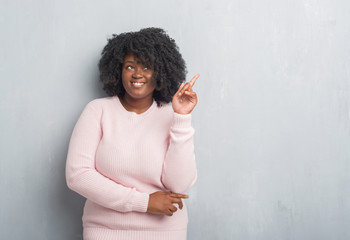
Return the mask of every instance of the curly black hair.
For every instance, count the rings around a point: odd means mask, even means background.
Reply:
[[[157,102],[157,106],[161,106],[162,102],[167,103],[171,102],[173,96],[178,89],[181,83],[185,81],[187,71],[185,62],[180,53],[178,47],[173,39],[169,37],[163,29],[159,28],[144,28],[137,32],[130,32],[112,35],[113,37],[109,39],[107,44],[102,51],[102,56],[98,65],[100,73],[100,80],[103,84],[103,90],[110,96],[124,97],[125,91],[122,82],[122,67],[125,55],[133,54],[141,63],[154,69],[152,79],[152,83],[156,86],[153,95],[153,99]]]

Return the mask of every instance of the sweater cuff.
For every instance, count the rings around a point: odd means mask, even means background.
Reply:
[[[143,212],[147,212],[148,205],[149,199],[149,194],[140,192],[136,192],[135,196],[133,200],[132,211]]]
[[[191,127],[191,114],[179,114],[174,112],[173,125],[172,127],[177,128],[187,128]]]

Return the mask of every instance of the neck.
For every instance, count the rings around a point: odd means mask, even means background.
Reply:
[[[151,105],[153,104],[153,100],[152,96],[149,98],[139,99],[135,99],[128,97],[129,96],[125,94],[123,97],[119,98],[120,100],[120,101],[126,110],[130,112],[136,112],[134,113],[140,114],[148,110]]]

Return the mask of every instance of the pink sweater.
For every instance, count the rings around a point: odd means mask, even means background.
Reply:
[[[186,239],[187,225],[188,220],[186,207],[175,212],[172,217],[147,213],[149,194],[158,191],[170,191],[183,194],[197,179],[193,140],[194,130],[191,126],[191,115],[182,115],[174,113],[170,103],[158,108],[155,100],[147,111],[141,114],[127,111],[120,102],[118,97],[108,97],[94,100],[87,104],[74,128],[69,145],[66,167],[66,178],[68,187],[87,198],[84,209],[83,219],[84,235],[84,240],[113,240],[118,239],[166,240],[170,239],[179,240]]]

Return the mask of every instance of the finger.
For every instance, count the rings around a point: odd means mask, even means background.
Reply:
[[[176,198],[189,198],[189,195],[185,194],[177,193],[171,193],[170,196]]]
[[[175,94],[175,95],[179,93],[182,89],[184,85],[184,83],[181,83],[176,93]]]
[[[181,210],[183,207],[183,203],[181,199],[182,198],[173,198],[172,204],[173,203],[179,204],[178,205]]]
[[[186,83],[181,90],[179,94],[180,97],[182,94],[184,94],[185,91],[192,91],[192,87],[190,83]]]
[[[186,194],[172,193],[171,192],[170,196],[176,198],[189,198],[189,195]]]
[[[179,208],[182,210],[183,206],[183,202],[181,201],[182,202],[178,203]]]
[[[172,204],[169,208],[170,211],[174,213],[175,212],[177,211],[177,208],[173,205]]]
[[[192,92],[185,92],[184,96],[186,99],[186,101],[189,101],[195,104],[197,103],[197,96],[194,92],[190,93]]]
[[[168,209],[166,213],[165,214],[165,215],[170,216],[174,215],[173,214],[173,212]]]
[[[183,94],[184,90],[186,90],[188,88],[188,84],[190,83],[184,83],[183,82],[182,87],[180,90],[178,95],[181,96]]]
[[[198,78],[199,78],[200,74],[196,74],[191,80],[190,83],[192,87]]]
[[[198,78],[199,78],[200,74],[195,75],[193,78],[192,78],[190,82],[186,83],[184,87],[180,88],[179,96],[181,96],[184,92],[186,89],[190,88],[190,91],[192,91],[192,87]]]
[[[187,91],[187,90],[183,93],[191,97],[195,97],[196,95],[196,93],[192,91]]]
[[[171,201],[171,203],[177,203],[177,204],[181,202],[182,202],[181,198],[172,198]]]

